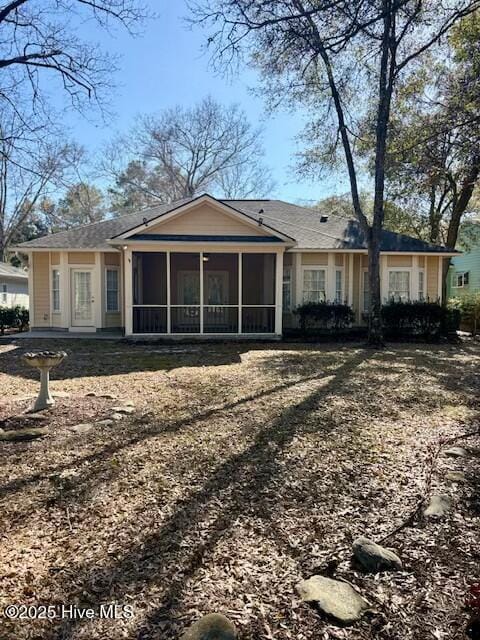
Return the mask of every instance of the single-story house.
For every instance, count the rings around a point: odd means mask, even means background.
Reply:
[[[21,244],[16,248],[29,255],[29,286],[32,329],[82,331],[122,330],[127,335],[254,337],[280,337],[285,328],[297,322],[292,310],[305,301],[342,301],[352,306],[359,324],[363,323],[368,306],[367,249],[365,238],[357,221],[276,200],[220,200],[207,194],[52,234]],[[381,283],[383,299],[440,299],[442,295],[441,278],[443,263],[453,254],[445,248],[385,230],[381,245]]]
[[[15,267],[8,263],[0,262],[0,307],[10,307],[21,306],[28,309],[29,305],[28,275],[25,270]]]
[[[456,256],[452,259],[450,268],[448,273],[447,288],[449,298],[461,296],[470,293],[480,293],[480,246],[476,246],[469,251]]]

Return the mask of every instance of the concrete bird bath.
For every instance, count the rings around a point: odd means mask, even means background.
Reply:
[[[23,359],[25,363],[40,370],[40,389],[39,394],[30,412],[40,411],[52,407],[55,402],[50,393],[49,384],[49,375],[50,369],[60,364],[67,355],[64,351],[53,352],[49,351],[31,352],[23,354]]]

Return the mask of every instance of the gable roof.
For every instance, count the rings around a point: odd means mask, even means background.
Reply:
[[[264,229],[294,239],[296,249],[307,250],[348,250],[367,251],[367,243],[358,221],[336,214],[324,213],[319,209],[308,208],[278,200],[216,200],[220,203],[248,217],[257,224],[262,224]],[[144,221],[151,222],[199,199],[195,197],[157,206],[131,214],[105,220],[49,235],[18,245],[18,249],[32,250],[37,249],[81,249],[112,250],[111,240],[135,230],[145,228]],[[381,244],[381,252],[438,253],[452,254],[457,253],[445,247],[428,243],[405,235],[383,229]],[[321,222],[322,216],[327,221]]]
[[[22,269],[13,266],[7,263],[0,262],[0,277],[5,276],[3,277],[15,278],[28,279],[28,273]]]

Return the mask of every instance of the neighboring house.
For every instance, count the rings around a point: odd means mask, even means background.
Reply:
[[[0,306],[14,307],[18,305],[27,308],[29,307],[28,276],[27,272],[22,269],[14,267],[7,263],[0,263]]]
[[[363,323],[368,304],[367,250],[365,239],[357,221],[275,200],[218,200],[208,195],[197,197],[50,235],[21,244],[18,248],[30,257],[29,281],[32,329],[62,329],[72,331],[96,331],[122,329],[126,335],[202,335],[277,337],[296,320],[291,311],[305,301],[341,301],[353,306],[358,324]],[[442,262],[454,254],[442,247],[384,230],[381,248],[381,283],[383,299],[440,299]]]
[[[448,273],[447,288],[449,298],[462,296],[467,293],[480,293],[480,245],[467,253],[456,256],[452,259],[450,268]]]

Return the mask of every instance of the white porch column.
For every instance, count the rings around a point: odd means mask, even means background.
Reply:
[[[275,332],[278,336],[282,334],[282,327],[283,323],[282,319],[283,299],[283,250],[277,252],[276,257],[276,281],[275,279],[276,287],[275,298],[276,302],[275,319]]]
[[[443,298],[442,293],[443,293],[442,289],[443,269],[443,262],[444,258],[442,256],[438,256],[437,260],[438,262],[438,298],[441,304]]]
[[[204,316],[203,312],[204,292],[204,280],[203,276],[204,274],[204,270],[203,259],[204,253],[201,251],[199,255],[200,263],[199,267],[200,287],[200,334],[204,334]]]
[[[30,330],[34,325],[34,296],[33,277],[34,273],[33,260],[34,253],[29,251],[28,255],[28,279],[29,311],[29,320]]]
[[[62,328],[69,328],[71,323],[70,320],[71,300],[70,287],[70,273],[68,263],[68,253],[63,250],[60,254],[60,263],[59,267],[60,271],[60,302],[61,324]]]
[[[419,299],[419,262],[418,257],[416,254],[412,259],[411,283],[410,298],[415,301]]]
[[[167,279],[166,285],[167,301],[167,311],[166,309],[167,317],[167,334],[171,334],[171,273],[170,262],[171,252],[167,249],[166,256],[166,281]]]
[[[327,289],[326,293],[327,301],[332,302],[335,300],[335,285],[336,287],[335,278],[335,255],[333,252],[329,252],[328,255],[327,280]]]
[[[101,328],[103,323],[102,310],[103,305],[102,302],[102,288],[104,285],[104,281],[101,263],[101,256],[100,252],[95,252],[95,264],[93,282],[94,315],[95,327],[97,329]]]
[[[353,308],[353,288],[354,268],[353,270],[354,264],[354,254],[350,253],[351,254],[347,254],[348,258],[349,280],[348,278],[349,283],[348,292],[348,305]]]
[[[302,266],[302,254],[299,252],[294,252],[293,255],[293,272],[292,277],[294,277],[295,283],[294,290],[295,294],[294,303],[294,307],[300,306],[303,302],[303,289]]]
[[[240,251],[238,254],[238,333],[241,334],[242,332],[242,305],[243,301],[242,278],[242,254]]]
[[[132,291],[132,250],[127,248],[124,252],[125,296],[124,294],[125,306],[125,335],[132,335],[133,328]]]

